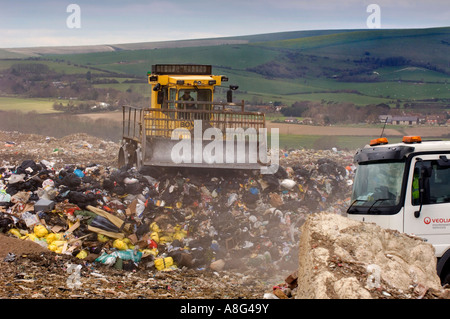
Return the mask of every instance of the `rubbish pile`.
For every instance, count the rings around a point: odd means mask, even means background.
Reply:
[[[309,214],[322,211],[343,214],[348,204],[353,171],[352,154],[335,151],[317,151],[299,150],[280,152],[280,169],[273,175],[262,175],[257,172],[191,170],[168,171],[146,167],[139,170],[129,167],[116,167],[92,162],[89,152],[99,152],[96,148],[83,148],[82,158],[72,162],[85,164],[72,164],[43,159],[27,159],[20,162],[4,161],[0,171],[0,230],[6,235],[32,241],[54,253],[73,256],[81,260],[127,271],[145,270],[168,271],[178,269],[236,270],[273,276],[278,271],[282,277],[286,271],[294,271],[298,265],[299,228]],[[108,157],[117,156],[115,152]]]
[[[14,132],[0,131],[0,141],[4,142],[0,146],[0,165],[19,165],[24,159],[32,159],[37,162],[44,160],[53,163],[55,168],[62,168],[64,165],[74,163],[94,163],[109,166],[114,166],[117,161],[117,151],[120,144],[97,138],[84,133],[74,134],[59,138],[52,137],[35,134],[26,134],[15,131]]]

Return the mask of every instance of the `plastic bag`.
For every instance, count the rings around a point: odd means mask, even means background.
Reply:
[[[55,240],[57,241],[54,241],[50,244],[48,245],[48,249],[58,254],[61,254],[65,243],[67,243],[67,241]]]
[[[285,179],[281,182],[281,186],[288,189],[292,189],[296,184],[297,183],[293,180],[289,179]]]
[[[7,193],[6,192],[3,188],[1,191],[0,189],[0,202],[5,202],[9,203],[11,200],[11,195]]]
[[[171,257],[167,257],[165,258],[161,258],[155,259],[154,263],[157,270],[163,270],[173,266],[174,265],[173,258]]]
[[[81,250],[76,256],[77,258],[82,259],[86,258],[88,256],[88,252],[85,250]]]
[[[238,195],[235,193],[234,193],[230,194],[230,195],[227,202],[226,206],[229,207],[238,199]]]
[[[19,230],[15,228],[13,228],[11,229],[7,232],[13,235],[18,238],[21,238],[22,236]]]
[[[101,216],[97,216],[91,221],[90,226],[95,227],[102,229],[106,231],[115,232],[117,233],[120,232],[119,228],[116,226],[106,218],[105,218]]]
[[[85,176],[85,175],[82,170],[78,169],[76,169],[75,168],[74,173],[76,176],[81,178]]]
[[[34,226],[34,234],[38,237],[40,238],[45,237],[48,235],[48,231],[47,228],[42,225],[38,225]]]
[[[95,259],[95,261],[104,264],[111,266],[115,264],[117,258],[119,258],[123,260],[131,260],[134,262],[138,262],[141,260],[143,253],[139,251],[135,251],[130,249],[126,250],[118,251],[115,251],[109,254],[105,252],[100,256]]]
[[[62,236],[63,235],[55,233],[51,233],[49,234],[45,237],[45,238],[47,242],[49,245],[55,241],[61,240]]]
[[[127,243],[120,239],[115,239],[113,243],[113,247],[119,250],[127,250],[128,248],[128,247]]]

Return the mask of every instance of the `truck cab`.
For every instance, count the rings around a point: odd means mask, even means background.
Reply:
[[[348,218],[366,222],[372,222],[384,228],[394,230],[419,237],[434,246],[437,259],[437,272],[443,284],[450,282],[450,141],[423,141],[420,136],[404,136],[402,143],[390,144],[386,138],[373,139],[370,144],[357,151],[354,160],[357,165],[353,186],[351,204],[347,211]]]

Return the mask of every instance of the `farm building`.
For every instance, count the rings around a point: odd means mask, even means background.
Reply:
[[[419,124],[419,118],[416,116],[401,116],[395,117],[395,116],[391,118],[391,124],[396,125],[415,125]]]

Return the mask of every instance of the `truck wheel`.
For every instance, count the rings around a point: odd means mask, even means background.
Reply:
[[[450,273],[447,273],[447,274],[441,281],[442,286],[447,285],[445,284],[450,284]]]
[[[447,250],[441,258],[439,258],[437,265],[437,273],[439,277],[441,280],[441,284],[444,285],[448,283],[449,285],[450,283],[450,250]]]

